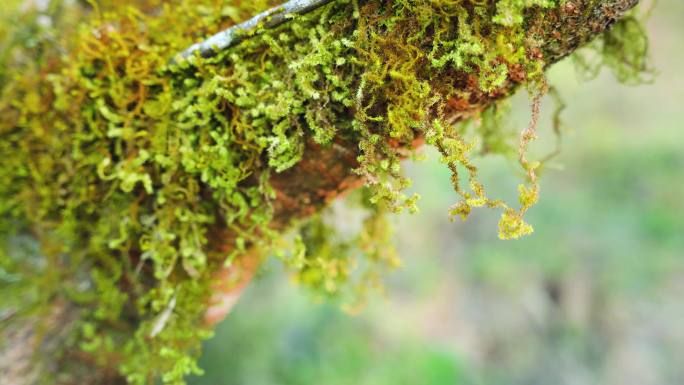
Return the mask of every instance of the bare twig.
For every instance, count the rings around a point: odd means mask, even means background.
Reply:
[[[318,8],[334,0],[291,0],[281,5],[265,11],[242,23],[233,26],[210,37],[202,42],[193,45],[179,54],[185,58],[194,55],[197,50],[202,57],[209,57],[220,51],[228,48],[242,41],[249,36],[249,31],[259,26],[266,28],[273,28],[285,22],[294,15],[298,15],[305,14]]]

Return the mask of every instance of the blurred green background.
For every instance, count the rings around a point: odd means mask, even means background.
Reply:
[[[360,385],[441,384],[684,384],[684,114],[684,2],[679,0],[661,0],[648,24],[654,64],[660,72],[654,84],[630,87],[618,84],[606,69],[596,81],[579,82],[570,61],[555,66],[549,75],[569,105],[563,118],[571,130],[565,133],[564,150],[542,180],[541,202],[526,217],[537,229],[533,235],[517,241],[500,241],[495,233],[499,212],[478,209],[466,223],[450,223],[446,209],[456,201],[445,166],[438,164],[436,154],[427,152],[427,161],[406,165],[422,198],[420,214],[394,218],[397,229],[396,240],[404,267],[387,278],[387,298],[376,298],[360,316],[348,316],[332,303],[314,303],[305,291],[291,284],[277,261],[268,265],[205,347],[201,365],[207,374],[189,381],[195,385],[356,384]],[[491,196],[514,198],[516,179],[510,176],[511,165],[500,159],[479,159]],[[525,94],[514,100],[514,113],[507,125],[520,130],[530,117]],[[548,101],[540,128],[547,141],[536,146],[539,153],[549,148],[553,136],[548,117],[554,106]]]

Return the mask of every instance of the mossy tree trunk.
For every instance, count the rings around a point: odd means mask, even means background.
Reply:
[[[39,319],[12,324],[11,315],[0,321],[5,323],[0,350],[0,383],[26,385],[38,383],[45,373],[66,368],[71,372],[66,382],[73,382],[79,377],[78,383],[116,384],[125,382],[116,372],[93,364],[96,358],[85,355],[65,356],[60,363],[53,360],[53,350],[68,344],[68,331],[79,312],[78,307],[56,297],[51,303],[52,309],[41,314]],[[337,137],[332,146],[322,146],[311,139],[307,141],[303,158],[292,167],[272,177],[271,184],[275,191],[274,214],[271,226],[275,231],[285,231],[293,221],[310,216],[318,212],[338,196],[361,185],[366,181],[354,170],[358,168],[359,145],[353,140]],[[601,34],[638,2],[638,0],[566,0],[558,7],[530,14],[534,17],[527,22],[528,29],[543,40],[538,51],[529,53],[543,59],[547,67],[569,55],[579,47]],[[216,274],[230,278],[230,283],[217,287],[213,300],[216,305],[207,313],[206,322],[215,323],[225,315],[259,266],[258,255],[239,259],[233,266]],[[449,114],[457,119],[466,119],[481,112],[496,101],[509,96],[526,81],[516,77],[515,71],[511,71],[502,86],[490,93],[468,88],[468,82],[464,82],[463,91],[471,94],[467,100],[456,100],[449,104]],[[210,247],[226,253],[237,234],[227,229],[216,228],[209,236]],[[400,146],[418,146],[422,142],[419,138],[408,144],[396,144]],[[446,83],[454,79],[441,79]]]

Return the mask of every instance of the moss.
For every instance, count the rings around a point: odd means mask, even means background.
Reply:
[[[188,45],[272,5],[275,1],[263,0],[226,5],[212,0],[176,0],[171,2],[141,1],[127,4],[103,1],[86,8],[55,1],[49,11],[17,11],[25,18],[50,17],[52,25],[31,30],[32,45],[22,46],[21,30],[2,31],[3,44],[11,44],[13,53],[0,57],[0,158],[0,251],[3,283],[27,295],[22,311],[62,297],[84,308],[74,337],[75,349],[98,354],[98,365],[112,366],[131,383],[182,383],[185,375],[199,371],[195,363],[201,340],[211,334],[200,322],[207,306],[213,273],[249,248],[263,248],[281,256],[299,281],[325,296],[338,296],[348,284],[358,300],[347,303],[350,311],[363,301],[369,288],[377,287],[381,273],[397,265],[396,256],[383,246],[390,241],[383,212],[417,211],[417,197],[405,194],[411,183],[402,173],[400,161],[413,155],[414,143],[423,139],[441,152],[460,200],[450,209],[451,216],[466,218],[473,208],[484,206],[503,210],[498,232],[502,238],[516,238],[533,231],[522,216],[538,199],[537,173],[540,163],[526,159],[528,144],[534,139],[540,99],[545,90],[543,55],[538,55],[540,37],[526,21],[533,15],[559,5],[557,1],[398,0],[394,2],[339,0],[272,30],[259,30],[239,45],[210,58],[170,59]],[[320,217],[300,223],[298,236],[289,243],[273,227],[276,194],[272,179],[300,164],[313,144],[326,149],[341,140],[358,144],[356,172],[368,185],[363,201],[368,210],[358,234],[346,240],[335,236],[335,228]],[[466,140],[457,122],[475,116],[493,100],[507,96],[518,84],[527,84],[533,103],[533,122],[520,136],[518,149],[499,140],[489,112],[483,113],[485,123],[474,133],[489,151],[516,153],[527,180],[519,188],[519,209],[487,196],[470,157],[477,144]],[[24,256],[15,245],[19,235],[29,235],[39,242],[41,271],[31,272],[32,259]],[[459,182],[458,169],[468,172],[467,187]],[[354,274],[355,265],[366,267]]]
[[[649,15],[640,16],[637,11],[632,11],[629,15],[616,21],[601,37],[573,55],[573,59],[580,77],[586,80],[591,80],[598,76],[604,67],[609,69],[618,81],[624,84],[635,85],[652,82],[656,73],[650,61],[649,48],[649,40],[644,25],[645,20]]]
[[[342,309],[350,313],[355,313],[364,307],[369,295],[373,291],[382,290],[382,276],[402,265],[392,242],[392,227],[382,206],[370,202],[371,191],[365,187],[345,200],[345,210],[356,214],[352,220],[341,224],[330,208],[302,224],[293,240],[280,240],[277,254],[292,273],[293,282],[309,289],[314,295],[315,300],[332,299],[341,303]]]

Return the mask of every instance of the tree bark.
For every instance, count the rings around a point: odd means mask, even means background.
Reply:
[[[358,144],[338,138],[332,146],[322,147],[311,141],[307,146],[303,160],[290,169],[271,178],[271,183],[276,191],[274,229],[284,231],[293,220],[307,217],[317,212],[341,194],[362,185],[364,180],[352,171],[357,167]],[[32,322],[12,325],[11,318],[2,320],[0,347],[0,383],[11,385],[28,385],[37,383],[43,373],[51,371],[54,366],[51,353],[54,347],[64,343],[64,338],[77,315],[78,309],[56,300],[50,313]],[[604,31],[631,8],[637,4],[639,0],[568,0],[565,4],[545,12],[543,18],[531,21],[532,28],[536,28],[544,39],[540,53],[549,66],[562,59]],[[223,319],[237,301],[259,267],[260,255],[255,251],[240,259],[236,264],[217,273],[223,282],[216,286],[216,292],[204,321],[213,325]],[[464,103],[452,103],[448,112],[456,120],[466,119],[482,111],[498,99],[508,97],[520,83],[514,79],[508,79],[508,92],[491,95],[483,94]],[[88,373],[87,380],[79,383],[119,383],[123,380],[110,373]],[[220,240],[231,239],[235,236],[226,232],[216,237],[215,247],[225,247]]]

